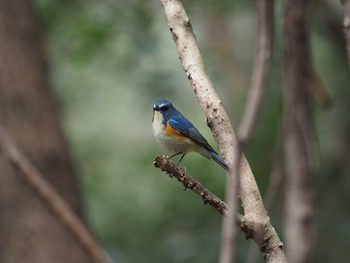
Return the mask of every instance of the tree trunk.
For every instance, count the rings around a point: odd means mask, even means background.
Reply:
[[[315,250],[315,201],[314,178],[315,160],[314,153],[315,143],[311,108],[310,101],[310,95],[307,88],[307,82],[310,77],[309,72],[310,59],[309,42],[309,36],[307,22],[308,1],[304,0],[287,0],[285,7],[284,39],[285,45],[285,54],[284,59],[285,67],[284,71],[285,75],[285,125],[284,144],[286,159],[286,176],[285,205],[286,209],[285,214],[285,229],[286,251],[288,262],[293,263],[306,263],[313,262]]]
[[[0,0],[0,123],[5,129],[16,141],[19,147],[28,155],[35,166],[45,175],[47,180],[51,183],[80,216],[82,214],[81,203],[79,197],[79,190],[68,150],[68,146],[63,134],[58,113],[58,108],[48,81],[47,59],[43,40],[30,1],[22,0]],[[75,242],[71,236],[63,227],[48,211],[35,196],[18,178],[18,173],[4,156],[0,154],[0,209],[1,213],[0,222],[0,262],[24,262],[28,263],[47,262],[75,262],[89,262],[89,258],[81,248]]]

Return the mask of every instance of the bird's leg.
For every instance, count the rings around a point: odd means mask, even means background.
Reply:
[[[181,161],[184,157],[185,157],[186,153],[184,153],[181,157],[178,163],[176,164],[179,165]]]
[[[172,158],[178,155],[182,154],[182,152],[178,152],[178,153],[171,155],[170,158]]]
[[[179,152],[175,154],[170,156],[170,158],[172,158],[178,155],[182,154],[181,158],[180,159],[177,164],[178,166],[182,160],[186,154],[186,153]]]

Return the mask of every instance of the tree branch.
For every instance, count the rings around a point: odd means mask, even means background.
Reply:
[[[272,206],[273,202],[276,200],[276,196],[278,192],[282,190],[280,186],[282,185],[282,180],[284,176],[283,173],[283,143],[281,135],[277,137],[277,142],[274,149],[274,154],[272,168],[270,175],[269,182],[263,197],[266,210],[269,211]],[[258,261],[258,250],[255,249],[253,243],[251,243],[248,250],[246,260],[245,258],[245,263],[253,263]]]
[[[231,189],[236,189],[237,181],[237,177],[234,177],[234,172],[232,168],[234,157],[234,149],[236,145],[236,139],[228,117],[214,88],[206,72],[203,61],[195,41],[191,23],[182,5],[181,1],[177,0],[160,0],[163,6],[168,20],[169,28],[178,50],[180,59],[183,65],[186,74],[195,93],[203,111],[206,117],[207,123],[211,129],[215,139],[218,144],[223,157],[228,165],[230,175],[229,182]],[[276,232],[272,226],[263,204],[261,196],[254,177],[246,158],[243,155],[240,165],[240,195],[243,205],[245,214],[244,218],[252,224],[252,237],[259,247],[263,254],[266,262],[286,262],[285,256],[281,246],[283,246]],[[229,210],[233,223],[234,213],[230,211],[236,211],[235,205],[232,210]]]
[[[185,190],[189,189],[201,197],[204,204],[208,204],[218,211],[222,216],[227,217],[228,213],[228,208],[227,204],[218,198],[199,182],[189,175],[180,167],[173,162],[170,157],[162,155],[163,156],[157,156],[154,160],[154,166],[162,171],[165,171],[171,178],[175,177],[179,182],[183,184]],[[274,257],[275,251],[277,247],[281,248],[284,246],[280,241],[276,243],[275,236],[277,234],[274,229],[270,227],[270,223],[268,222],[262,225],[257,225],[255,221],[249,220],[251,219],[236,212],[234,217],[235,219],[233,223],[239,227],[245,234],[245,239],[257,239],[257,235],[258,233],[261,240],[261,245],[259,247],[264,256],[266,262],[286,262],[282,257]]]
[[[171,178],[175,177],[179,182],[183,184],[185,190],[189,189],[196,194],[200,196],[204,204],[208,204],[220,213],[222,216],[227,217],[228,213],[228,207],[226,203],[221,200],[211,192],[204,186],[199,182],[192,177],[187,174],[182,168],[174,163],[170,157],[162,155],[155,158],[153,163],[155,167],[160,169],[161,171],[165,171]],[[233,214],[236,216],[234,222],[245,234],[246,239],[250,239],[253,238],[254,230],[254,222],[248,221],[250,220],[237,212]]]
[[[262,104],[271,62],[274,30],[274,0],[260,0],[258,3],[258,44],[256,48],[251,84],[241,124],[239,129],[237,146],[235,149],[233,164],[234,169],[233,174],[234,178],[239,178],[239,172],[241,159],[246,147],[250,141],[253,134]],[[232,260],[229,246],[225,242],[222,246],[221,259],[220,263],[230,263]],[[228,184],[227,191],[227,199],[230,200],[234,198],[235,191],[232,191],[232,187]],[[223,227],[226,232],[231,231],[232,225],[228,220],[224,220]]]
[[[208,204],[218,211],[222,216],[227,216],[228,207],[226,203],[221,200],[212,193],[200,183],[186,173],[167,156],[157,156],[154,161],[154,166],[164,171],[171,177],[175,177],[179,182],[183,184],[185,190],[189,189],[200,196],[205,204]],[[238,224],[242,224],[242,216],[237,216],[236,221]]]
[[[285,55],[284,59],[285,67],[285,86],[286,90],[285,95],[284,138],[284,146],[286,157],[286,196],[285,200],[286,212],[285,227],[288,261],[297,263],[308,262],[313,262],[313,257],[315,246],[315,237],[314,233],[315,221],[315,208],[314,181],[313,177],[315,160],[314,153],[315,149],[314,140],[313,124],[310,101],[310,94],[307,88],[309,73],[309,63],[310,59],[308,26],[307,21],[307,14],[309,1],[301,0],[287,0],[285,7],[285,18],[284,27],[285,43]]]
[[[238,138],[242,148],[244,149],[249,142],[254,132],[258,116],[260,112],[269,73],[273,48],[274,26],[274,0],[258,0],[258,42],[254,62],[254,67],[252,75],[251,85],[244,112],[238,133]]]
[[[80,219],[66,203],[63,199],[50,184],[46,181],[44,176],[31,164],[27,157],[24,156],[18,148],[15,143],[1,126],[0,129],[0,148],[4,154],[18,171],[20,171],[20,177],[25,184],[30,187],[43,203],[74,237],[77,241],[90,255],[96,263],[110,263],[112,262],[99,245]]]

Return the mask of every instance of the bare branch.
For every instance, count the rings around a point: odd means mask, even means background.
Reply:
[[[249,143],[254,132],[259,113],[261,109],[264,93],[267,85],[267,81],[270,69],[273,45],[274,27],[274,0],[260,0],[258,3],[258,44],[256,48],[254,63],[254,67],[252,75],[252,79],[247,101],[245,107],[242,120],[238,134],[238,144],[235,150],[233,166],[234,168],[234,176],[239,178],[239,164],[245,149]],[[232,258],[226,261],[222,261],[222,263],[228,263],[232,261]],[[228,251],[222,251],[222,254],[228,254]],[[226,190],[230,192],[230,188]],[[227,247],[223,247],[223,249],[227,249]]]
[[[254,67],[252,75],[251,85],[241,124],[239,129],[238,136],[239,141],[244,149],[246,144],[249,142],[255,128],[258,116],[260,112],[265,90],[267,85],[267,81],[270,69],[273,45],[274,25],[274,0],[259,0],[258,3],[259,16],[258,23],[258,42],[254,62]]]
[[[234,175],[239,178],[239,166],[242,155],[253,134],[261,107],[267,83],[268,74],[270,69],[273,42],[274,22],[274,0],[260,0],[258,3],[258,42],[254,62],[254,67],[252,75],[252,79],[247,101],[245,106],[245,110],[243,114],[242,122],[239,129],[238,138],[238,144],[235,150],[233,167],[235,168]]]
[[[277,193],[281,191],[281,187],[283,176],[284,176],[283,171],[283,145],[282,136],[279,136],[274,150],[274,156],[273,160],[272,170],[270,174],[269,182],[264,195],[264,202],[266,210],[269,211],[272,205],[276,198]],[[251,242],[248,250],[247,255],[245,262],[248,263],[252,263],[257,262],[258,258],[258,251]]]
[[[286,213],[285,226],[288,260],[295,263],[312,262],[313,258],[315,242],[314,230],[315,224],[315,215],[314,182],[313,178],[314,168],[314,137],[312,116],[310,106],[310,94],[307,88],[308,83],[310,54],[309,47],[309,39],[307,21],[307,13],[309,1],[301,0],[287,0],[285,8],[285,21],[284,25],[285,45],[285,82],[286,86],[285,99],[285,124],[284,145],[286,157]]]
[[[199,182],[190,176],[182,169],[178,166],[167,156],[157,156],[154,161],[154,166],[164,171],[171,177],[175,177],[178,181],[182,183],[185,189],[189,189],[200,196],[205,204],[208,204],[218,211],[222,215],[227,216],[228,207],[227,207],[226,203],[221,200],[212,193]],[[237,224],[242,224],[242,216],[237,216],[236,220]]]
[[[233,223],[233,213],[230,213],[228,217],[223,218],[221,237],[221,243],[220,250],[219,263],[229,263],[234,262],[234,258],[235,238],[236,231],[235,227]],[[234,211],[236,207],[237,199],[236,193],[238,189],[237,189],[239,182],[235,183],[239,178],[238,173],[239,175],[239,160],[236,167],[234,163],[231,172],[234,175],[227,178],[226,189],[226,198],[228,206],[230,211]],[[236,169],[238,171],[234,174]]]
[[[185,190],[189,189],[195,193],[200,196],[204,204],[208,204],[218,211],[222,216],[227,217],[228,213],[228,207],[226,203],[221,200],[211,192],[204,186],[199,182],[192,177],[187,174],[184,170],[173,162],[170,157],[162,155],[163,156],[157,156],[153,162],[155,167],[161,170],[166,172],[171,178],[175,177],[179,182],[183,184]],[[245,234],[246,239],[252,239],[257,231],[257,227],[254,222],[250,221],[249,219],[242,215],[236,212],[234,221],[236,225],[240,227]],[[266,231],[266,236],[262,239],[268,240],[274,234],[269,234]],[[262,251],[268,250],[262,246]],[[282,242],[277,245],[282,247]],[[261,226],[261,228],[267,227],[265,226]],[[265,230],[261,229],[262,233]]]
[[[199,51],[195,41],[191,23],[180,0],[160,0],[163,6],[167,17],[170,30],[177,47],[183,67],[205,115],[208,125],[211,129],[215,139],[225,160],[229,167],[229,172],[233,182],[230,183],[232,189],[236,189],[237,179],[234,175],[233,164],[236,143],[236,139],[228,117],[222,106],[221,102],[217,95],[206,71]],[[282,248],[282,244],[277,234],[271,224],[268,216],[263,204],[261,196],[251,169],[245,157],[243,155],[240,165],[240,195],[243,205],[245,214],[244,216],[252,225],[252,237],[259,247],[263,254],[266,262],[286,262],[285,256]],[[236,202],[234,197],[233,204],[233,208],[228,211],[236,211]],[[230,212],[231,222],[234,222],[234,213]],[[238,195],[234,193],[235,198]]]
[[[67,229],[75,238],[80,245],[87,251],[96,263],[110,263],[112,262],[99,245],[80,219],[66,203],[63,199],[50,184],[46,181],[44,176],[40,173],[20,151],[13,140],[9,136],[1,126],[0,129],[0,147],[3,153],[13,165],[17,169],[21,172],[20,177],[26,185],[30,187],[43,203]]]
[[[346,48],[348,56],[349,65],[350,67],[350,0],[341,0],[341,1],[343,4],[343,21],[344,33],[346,41]]]

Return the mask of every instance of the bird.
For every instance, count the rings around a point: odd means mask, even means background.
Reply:
[[[152,125],[154,136],[160,145],[173,154],[169,157],[171,158],[181,154],[182,155],[178,163],[179,164],[186,154],[190,152],[197,152],[209,159],[213,160],[223,168],[228,171],[228,167],[226,164],[213,148],[210,146],[208,142],[189,120],[180,113],[173,105],[170,101],[164,100],[156,100],[153,106],[153,114]]]

